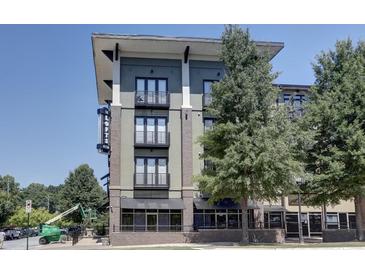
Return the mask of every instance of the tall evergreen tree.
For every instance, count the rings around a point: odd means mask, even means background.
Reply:
[[[87,164],[83,164],[78,167],[72,172],[70,172],[68,177],[66,178],[65,183],[62,189],[62,202],[63,200],[62,210],[66,210],[70,208],[79,203],[86,209],[88,208],[95,209],[100,207],[105,196],[105,193],[95,177],[94,172]],[[81,218],[80,214],[76,213],[72,215],[72,219],[76,222],[80,222]]]
[[[337,41],[335,49],[320,53],[317,57],[316,62],[313,66],[316,78],[315,83],[311,90],[311,95],[302,124],[304,130],[313,132],[314,142],[307,155],[307,171],[312,174],[312,179],[306,183],[307,192],[311,193],[310,203],[318,205],[327,204],[337,204],[342,200],[355,199],[355,206],[357,213],[358,237],[364,239],[360,226],[362,222],[359,208],[364,196],[365,176],[365,43],[361,42],[354,46],[350,39],[343,41]]]
[[[297,151],[298,141],[295,137],[295,125],[290,122],[288,114],[284,108],[276,105],[279,89],[273,86],[273,81],[277,76],[272,70],[268,54],[264,52],[259,52],[255,44],[250,38],[249,32],[236,26],[227,26],[222,36],[222,44],[221,59],[225,65],[226,73],[223,79],[212,86],[212,103],[207,109],[216,119],[213,129],[204,134],[199,141],[204,148],[203,159],[211,161],[213,168],[204,170],[202,176],[197,177],[201,191],[211,194],[211,201],[229,197],[241,203],[242,211],[242,242],[248,243],[247,199],[267,200],[276,200],[283,195],[296,189],[295,178],[301,176],[302,170]]]

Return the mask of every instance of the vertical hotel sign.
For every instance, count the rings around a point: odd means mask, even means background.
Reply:
[[[110,110],[106,107],[104,107],[97,110],[98,117],[99,123],[98,121],[99,131],[99,136],[98,141],[97,148],[100,153],[108,153],[110,148]]]

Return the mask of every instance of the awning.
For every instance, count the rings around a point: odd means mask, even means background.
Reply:
[[[278,211],[282,212],[286,211],[286,208],[280,205],[264,205],[264,212],[273,212]]]
[[[130,209],[173,209],[180,210],[185,209],[184,204],[182,199],[138,199],[130,198],[121,198],[121,208]]]
[[[208,199],[196,198],[194,198],[194,204],[197,209],[241,209],[241,208],[240,204],[235,202],[231,199],[224,199],[219,202],[212,204],[208,203]],[[248,204],[248,208],[251,209],[259,208],[253,202],[249,200]]]

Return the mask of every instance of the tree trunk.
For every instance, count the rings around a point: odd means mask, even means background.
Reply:
[[[359,195],[360,196],[356,196],[354,200],[356,216],[356,223],[357,235],[357,239],[360,241],[365,241],[364,228],[365,230],[363,222],[365,221],[364,219],[365,211],[365,198]]]
[[[326,224],[327,216],[326,218],[327,214],[327,211],[326,204],[323,204],[322,209],[322,232],[327,228]]]
[[[246,244],[250,243],[249,242],[248,231],[248,218],[247,214],[248,206],[248,199],[249,198],[245,197],[241,200],[242,218],[242,224],[241,222],[242,228],[242,234],[241,243]]]
[[[253,219],[254,223],[252,224],[250,224],[251,219],[250,221],[249,219],[248,227],[253,227],[257,229],[263,229],[264,227],[264,206],[262,202],[255,200],[254,199],[254,203],[255,209],[251,210],[253,211]]]

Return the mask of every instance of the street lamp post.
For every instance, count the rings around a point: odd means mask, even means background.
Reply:
[[[301,191],[300,187],[304,182],[302,178],[301,177],[298,181],[297,179],[297,184],[299,188],[298,191],[298,208],[299,214],[298,218],[299,242],[300,244],[304,244],[303,232],[302,221],[301,201]]]

